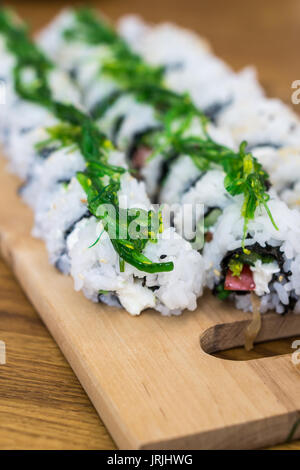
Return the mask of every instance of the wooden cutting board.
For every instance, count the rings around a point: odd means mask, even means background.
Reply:
[[[15,273],[28,296],[35,306],[75,372],[119,447],[125,449],[193,449],[256,448],[285,441],[300,416],[300,367],[293,364],[290,355],[239,362],[215,358],[209,353],[244,344],[244,328],[251,317],[236,310],[230,305],[217,300],[208,293],[200,300],[197,311],[184,313],[181,317],[164,318],[153,311],[144,312],[140,317],[132,317],[123,310],[89,302],[82,294],[74,292],[71,278],[62,275],[49,265],[43,243],[30,237],[32,214],[15,193],[20,181],[5,170],[6,163],[0,160],[0,241],[2,254]],[[263,325],[258,341],[300,335],[300,315],[278,315],[268,314],[263,317]],[[293,437],[300,437],[300,426]]]

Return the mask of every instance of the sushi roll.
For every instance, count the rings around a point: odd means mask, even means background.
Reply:
[[[250,101],[262,97],[264,94],[256,79],[256,73],[253,67],[248,67],[238,73],[236,73],[220,59],[215,56],[205,40],[181,27],[167,23],[162,23],[154,26],[146,24],[138,17],[131,14],[120,19],[118,26],[118,30],[127,43],[148,62],[156,66],[163,66],[165,70],[165,80],[168,87],[178,93],[188,92],[194,101],[213,122],[217,121],[218,115],[246,95]]]
[[[70,273],[73,277],[76,290],[82,290],[89,299],[115,305],[121,305],[133,316],[148,308],[154,308],[164,315],[179,314],[186,308],[192,310],[196,308],[197,297],[202,293],[204,267],[202,257],[171,228],[164,230],[162,216],[154,210],[146,194],[144,184],[136,180],[128,170],[124,154],[116,150],[110,141],[97,128],[91,118],[73,103],[62,101],[52,88],[50,73],[54,67],[30,40],[24,28],[5,10],[0,10],[0,32],[6,40],[7,52],[14,58],[14,65],[8,80],[14,85],[14,92],[21,105],[26,104],[30,113],[31,106],[41,108],[39,126],[26,133],[19,132],[15,137],[14,158],[21,160],[23,143],[31,156],[25,172],[27,180],[20,190],[22,196],[35,212],[34,234],[45,240],[51,262],[66,274]],[[17,45],[21,39],[25,44],[29,55],[20,57]],[[24,78],[24,69],[30,71],[31,79]],[[37,132],[34,136],[29,132]]]
[[[243,222],[240,211],[241,201],[236,201],[227,206],[219,218],[215,227],[215,235],[210,244],[205,245],[203,254],[205,261],[207,277],[207,284],[215,293],[221,299],[229,297],[235,300],[237,307],[247,311],[252,311],[251,292],[257,295],[259,302],[259,308],[262,314],[272,309],[281,314],[289,310],[299,313],[300,309],[299,295],[300,291],[299,277],[300,245],[299,241],[300,225],[300,216],[299,212],[288,208],[285,203],[272,194],[269,207],[277,224],[277,230],[273,225],[265,212],[257,209],[253,220],[249,221],[246,240],[243,247]]]

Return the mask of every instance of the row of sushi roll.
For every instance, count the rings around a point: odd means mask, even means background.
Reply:
[[[19,192],[33,210],[35,217],[33,234],[45,241],[51,263],[64,273],[73,275],[75,290],[82,290],[89,299],[123,307],[131,314],[138,315],[143,309],[154,308],[164,315],[179,314],[185,309],[195,310],[197,298],[201,295],[204,281],[204,263],[201,255],[171,227],[164,228],[161,211],[155,211],[146,193],[144,183],[137,180],[129,171],[124,153],[116,148],[85,111],[82,102],[82,97],[75,82],[56,66],[32,41],[24,24],[9,10],[0,9],[0,80],[6,84],[6,103],[0,106],[0,134],[5,154],[9,160],[10,169],[24,180]]]
[[[222,61],[212,54],[207,42],[188,31],[170,24],[166,24],[150,27],[137,17],[129,16],[120,20],[119,25],[120,37],[124,38],[133,51],[141,55],[149,65],[153,65],[152,73],[162,74],[164,83],[169,89],[179,93],[188,92],[195,103],[216,126],[209,129],[215,140],[236,149],[242,140],[247,140],[247,147],[262,163],[269,174],[271,182],[282,199],[291,207],[298,206],[300,198],[300,186],[298,182],[300,174],[299,158],[293,158],[300,154],[300,124],[298,116],[288,107],[279,100],[267,98],[256,79],[254,70],[248,67],[240,73],[235,73]],[[147,141],[145,134],[155,129],[155,120],[149,107],[137,105],[137,101],[130,96],[116,96],[121,84],[108,79],[108,68],[114,66],[114,76],[119,75],[118,81],[128,79],[112,62],[107,40],[113,48],[113,38],[93,37],[93,27],[87,13],[64,11],[40,36],[41,46],[56,60],[74,74],[78,68],[77,79],[84,94],[84,101],[89,109],[99,115],[107,126],[112,127],[111,132],[120,145],[126,146],[134,133],[135,141]],[[150,167],[143,170],[144,176],[148,182],[148,191],[151,197],[157,189],[156,178],[152,177],[159,171],[159,158]],[[110,98],[108,113],[103,119],[103,109],[94,109],[100,101],[104,106],[105,98]],[[106,64],[101,74],[101,90],[94,78],[99,72],[99,62]],[[137,164],[145,157],[145,152],[138,152],[135,160]],[[133,69],[134,64],[127,64],[127,75]],[[77,23],[74,29],[74,15],[77,15]],[[122,122],[125,113],[127,120]],[[284,174],[280,173],[284,165]],[[132,81],[136,72],[131,75]]]
[[[192,234],[183,229],[188,218],[191,226],[202,225],[205,237],[204,246],[196,247],[201,251],[205,265],[205,283],[220,299],[233,298],[238,308],[256,313],[272,310],[282,314],[290,310],[300,313],[300,213],[286,204],[286,191],[298,192],[285,180],[276,181],[274,167],[281,153],[300,142],[300,130],[298,118],[278,100],[270,100],[265,97],[251,68],[236,74],[212,54],[207,43],[189,32],[167,24],[151,27],[132,17],[121,20],[118,33],[107,21],[100,18],[93,12],[85,9],[64,11],[38,37],[39,44],[73,78],[81,92],[83,101],[99,128],[107,133],[118,148],[125,152],[128,163],[143,177],[150,198],[165,205],[176,204],[172,210],[174,227],[193,243]],[[196,206],[204,203],[204,215],[197,217]],[[271,178],[255,156],[255,152],[270,171]],[[292,152],[293,165],[300,167]]]
[[[148,25],[138,17],[131,15],[121,19],[119,23],[119,32],[129,45],[154,66],[164,66],[166,70],[165,80],[169,87],[176,91],[188,91],[195,102],[217,126],[228,130],[236,144],[244,140],[248,143],[247,147],[262,164],[270,176],[271,182],[282,199],[291,207],[300,206],[300,121],[298,116],[286,105],[278,99],[266,97],[263,90],[256,79],[256,74],[254,68],[248,67],[237,74],[212,53],[206,42],[187,30],[165,23],[155,26]]]

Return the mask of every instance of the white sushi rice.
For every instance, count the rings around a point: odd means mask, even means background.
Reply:
[[[272,99],[262,98],[250,100],[243,98],[222,111],[217,121],[218,125],[223,126],[230,130],[236,142],[240,142],[245,139],[252,148],[260,144],[278,146],[299,145],[300,139],[300,119],[290,108],[277,99]]]
[[[285,201],[289,207],[300,208],[300,146],[294,147],[289,146],[276,149],[272,147],[267,146],[263,147],[258,147],[253,149],[253,154],[261,163],[270,176],[270,180],[273,186],[279,194],[281,199]]]
[[[182,313],[182,307],[192,310],[196,309],[196,299],[202,293],[203,277],[203,261],[199,254],[192,250],[189,244],[177,236],[172,240],[169,232],[165,231],[165,241],[162,237],[156,245],[148,243],[144,254],[154,260],[160,261],[160,255],[166,255],[165,261],[173,261],[175,266],[173,271],[169,273],[146,274],[139,271],[127,264],[124,273],[120,272],[118,256],[114,250],[108,235],[104,232],[99,243],[92,248],[88,248],[95,240],[98,222],[92,217],[77,224],[76,228],[68,238],[67,243],[71,261],[71,273],[74,279],[76,290],[82,289],[89,298],[96,301],[99,290],[105,290],[114,292],[123,306],[133,315],[138,315],[143,310],[150,307],[156,309],[165,315]],[[190,268],[196,276],[185,276]],[[150,287],[154,287],[157,289],[152,291]],[[101,230],[101,223],[97,230]]]
[[[171,66],[183,63],[193,62],[198,58],[202,58],[208,55],[210,51],[210,47],[207,41],[202,39],[196,34],[186,29],[177,27],[176,25],[169,23],[165,23],[153,26],[148,25],[139,17],[135,15],[126,15],[119,20],[118,25],[118,30],[123,38],[127,41],[134,50],[145,57],[146,61],[154,65],[159,65],[164,64]]]
[[[53,187],[62,180],[70,180],[77,171],[83,171],[86,167],[84,159],[78,150],[71,147],[64,147],[52,153],[46,160],[36,163],[31,173],[31,179],[24,188],[22,192],[23,199],[37,212],[39,207],[44,205],[44,200],[48,193],[51,193]]]
[[[35,147],[38,143],[43,141],[49,137],[44,127],[35,127],[31,130],[21,130],[12,126],[9,138],[6,144],[5,149],[6,155],[9,156],[9,166],[10,170],[17,174],[20,178],[25,180],[30,174],[36,161],[39,160]],[[53,119],[49,120],[46,118],[47,123],[50,125],[56,124],[57,120]],[[22,138],[20,140],[20,133],[22,134]]]

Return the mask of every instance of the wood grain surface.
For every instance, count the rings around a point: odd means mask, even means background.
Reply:
[[[52,339],[9,271],[1,261],[0,266],[0,340],[6,341],[8,362],[5,366],[0,366],[0,448],[12,449],[17,448],[70,448],[74,449],[85,448],[109,449],[115,447],[83,390]],[[139,12],[152,21],[171,20],[196,30],[209,38],[218,54],[236,68],[252,63],[258,66],[260,78],[270,94],[278,96],[288,102],[291,94],[291,82],[300,78],[297,74],[297,52],[300,48],[299,30],[300,22],[300,3],[296,0],[272,0],[240,2],[234,0],[204,1],[188,0],[177,2],[155,0],[151,2],[135,1],[104,1],[88,3],[97,5],[101,4],[101,8],[112,20],[127,12]],[[12,1],[6,3],[17,8],[22,16],[28,20],[37,28],[46,23],[50,16],[57,12],[64,2],[53,1],[48,6],[34,2]],[[267,355],[289,351],[290,341],[261,346],[253,353],[257,355]],[[300,449],[300,443],[291,443],[280,447]],[[241,351],[228,352],[228,357],[241,357]]]
[[[7,353],[7,364],[0,368],[0,449],[92,449],[96,448],[113,449],[114,445],[88,398],[54,341],[19,286],[11,272],[1,260],[0,269],[0,339],[6,343]]]

